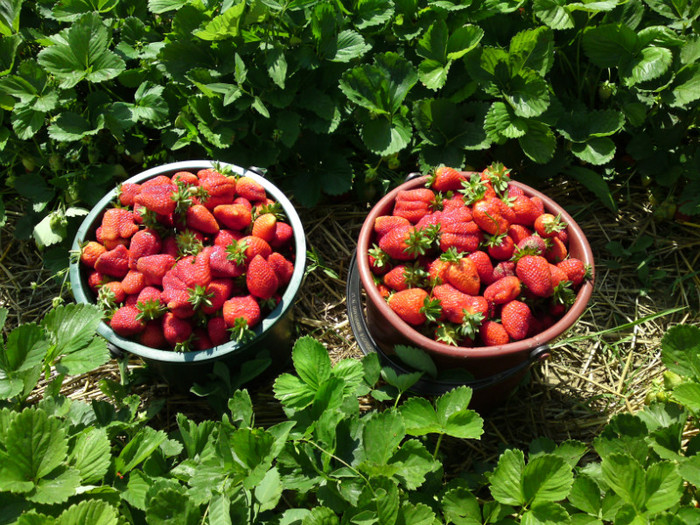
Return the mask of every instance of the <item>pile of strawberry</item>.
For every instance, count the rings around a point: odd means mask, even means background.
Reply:
[[[501,345],[533,336],[551,326],[567,312],[584,280],[590,279],[590,267],[568,254],[568,227],[559,216],[546,212],[541,198],[526,195],[520,188],[510,182],[510,171],[497,162],[480,173],[466,173],[447,167],[439,167],[433,171],[424,187],[399,191],[391,214],[377,217],[373,227],[374,243],[368,254],[368,261],[378,290],[399,317],[425,335],[443,343],[465,347]]]
[[[171,176],[159,175],[140,184],[124,183],[119,188],[118,203],[106,210],[92,240],[85,242],[80,251],[80,260],[87,277],[87,281],[114,332],[152,348],[178,350],[204,350],[233,340],[244,340],[254,335],[252,329],[278,304],[294,270],[293,228],[286,222],[279,203],[269,198],[264,187],[251,177],[226,174],[226,170],[202,169],[195,173],[180,171]]]

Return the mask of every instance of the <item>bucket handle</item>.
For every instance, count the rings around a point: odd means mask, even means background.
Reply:
[[[379,347],[370,334],[363,312],[361,297],[359,272],[357,266],[356,253],[352,254],[349,266],[346,293],[349,323],[359,347],[364,354],[376,353],[392,367],[399,372],[407,374],[412,372],[394,361]],[[446,381],[442,382],[431,381],[427,379],[421,379],[413,386],[417,390],[432,395],[439,395],[452,388],[465,385],[471,387],[474,391],[490,387],[502,382],[532,365],[549,357],[550,345],[544,344],[531,349],[528,359],[509,369],[500,372],[488,377],[477,379],[464,383]]]

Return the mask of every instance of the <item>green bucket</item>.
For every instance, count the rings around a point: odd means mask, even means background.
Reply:
[[[170,385],[185,388],[205,379],[217,362],[223,363],[232,371],[238,370],[243,363],[262,356],[269,357],[274,369],[282,369],[289,362],[294,334],[292,313],[294,304],[303,280],[306,260],[306,243],[302,223],[292,203],[276,186],[254,171],[231,164],[219,162],[218,166],[227,167],[237,174],[253,178],[263,186],[270,197],[280,203],[294,231],[294,270],[290,281],[276,308],[253,329],[255,337],[245,342],[232,341],[206,350],[183,352],[150,348],[116,334],[106,322],[101,322],[97,332],[107,340],[113,351],[124,351],[140,357]],[[83,241],[95,239],[95,231],[100,224],[104,211],[117,198],[117,187],[107,194],[94,206],[81,225],[74,240],[72,249],[78,251]],[[167,164],[146,170],[123,182],[140,183],[159,175],[170,176],[179,171],[195,171],[214,167],[214,162],[203,160],[194,160]],[[70,265],[70,283],[75,300],[79,303],[95,304],[97,298],[88,285],[86,272],[81,271],[80,262],[73,260]]]

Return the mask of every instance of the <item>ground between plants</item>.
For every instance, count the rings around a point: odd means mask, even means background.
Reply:
[[[480,441],[447,440],[443,445],[447,475],[455,475],[496,459],[504,447],[525,447],[538,436],[556,440],[575,439],[590,443],[614,413],[638,410],[664,370],[660,361],[660,339],[669,327],[681,323],[700,324],[700,279],[695,269],[700,267],[700,224],[689,222],[655,222],[643,188],[626,185],[617,189],[618,212],[608,211],[584,189],[573,183],[560,183],[538,188],[564,206],[580,225],[592,246],[596,264],[596,278],[591,303],[579,321],[562,338],[549,360],[533,368],[526,381],[503,405],[485,416],[485,433]],[[348,323],[345,296],[347,270],[367,207],[350,201],[299,211],[311,252],[309,264],[314,266],[306,276],[294,312],[299,336],[312,335],[326,345],[333,361],[362,355]],[[9,221],[0,234],[0,305],[10,310],[6,329],[40,319],[50,308],[55,296],[71,301],[67,279],[58,279],[43,267],[41,257],[32,244],[13,239],[13,224],[21,212],[8,210]],[[174,391],[156,377],[134,387],[145,405],[162,400],[164,409],[150,422],[155,427],[170,430],[175,427],[175,415],[181,411],[193,419],[217,418],[204,399]],[[106,398],[99,388],[100,379],[120,379],[117,363],[115,359],[91,373],[65,380],[62,392],[71,398],[86,401]],[[258,425],[274,424],[285,417],[271,392],[272,380],[250,387]],[[28,401],[40,399],[47,382],[43,380]],[[676,309],[654,319],[616,330],[620,326]],[[139,359],[130,359],[128,368],[133,371],[143,367]],[[645,282],[639,278],[656,272],[659,277]],[[363,406],[370,409],[374,401],[367,399]],[[601,335],[594,335],[605,330],[615,330]]]

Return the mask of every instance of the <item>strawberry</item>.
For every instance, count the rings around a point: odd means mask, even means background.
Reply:
[[[377,290],[378,290],[381,297],[385,299],[389,298],[392,292],[387,286],[382,283],[378,283],[380,284],[377,284]]]
[[[514,212],[514,218],[512,223],[529,227],[533,226],[537,218],[540,214],[538,207],[534,204],[530,198],[522,194],[513,198],[511,205]]]
[[[436,168],[428,179],[427,186],[438,192],[443,192],[459,190],[462,186],[462,182],[467,179],[467,174],[446,166],[441,166]]]
[[[125,277],[121,280],[122,287],[127,294],[138,294],[145,286],[145,276],[140,272],[136,270],[129,270]]]
[[[232,202],[232,204],[239,204],[243,206],[249,211],[253,212],[253,206],[251,202],[247,199],[243,197],[237,196]]]
[[[442,211],[448,213],[456,211],[462,212],[466,211],[470,214],[469,218],[465,220],[471,220],[471,212],[469,207],[465,203],[460,193],[456,193],[450,198],[443,200],[442,205]]]
[[[238,246],[243,248],[243,252],[246,264],[253,259],[256,255],[260,255],[264,258],[267,259],[272,252],[271,246],[264,240],[258,237],[252,236],[245,236],[238,241]],[[234,249],[228,249],[229,253],[236,250]]]
[[[401,264],[396,266],[383,276],[383,283],[392,290],[401,291],[410,288],[419,286],[426,276],[425,270],[415,265],[409,265]]]
[[[188,348],[188,344],[192,336],[193,330],[192,324],[187,320],[176,317],[172,312],[167,312],[163,317],[162,325],[164,338],[176,351],[183,351]]]
[[[459,325],[458,330],[462,336],[474,337],[476,331],[488,314],[489,306],[487,301],[481,296],[471,296],[460,291],[449,284],[444,284],[433,287],[433,297],[438,300],[442,308],[443,317],[452,323]]]
[[[113,249],[105,252],[99,256],[95,262],[95,270],[103,274],[122,279],[128,273],[128,261],[129,253],[127,248],[124,245],[120,244]]]
[[[425,253],[429,245],[429,240],[412,225],[406,225],[393,228],[379,239],[379,248],[395,260],[404,261],[415,259],[420,254]]]
[[[246,283],[249,293],[253,296],[262,299],[270,299],[275,293],[279,286],[279,281],[272,266],[260,255],[256,255],[250,262],[247,269],[246,278]]]
[[[210,349],[214,346],[211,341],[207,332],[204,328],[198,327],[193,330],[193,335],[192,339],[193,345],[193,349],[196,351],[202,351]]]
[[[465,221],[450,214],[443,213],[441,220],[440,229],[439,246],[441,251],[445,252],[454,247],[459,252],[470,253],[477,250],[483,238],[483,234],[477,225],[474,221]]]
[[[373,274],[379,276],[383,275],[393,268],[392,266],[389,255],[384,252],[375,244],[368,252],[368,263]]]
[[[493,281],[493,276],[494,268],[491,260],[487,253],[481,250],[477,250],[469,254],[467,257],[475,263],[476,267],[481,283],[488,285]]]
[[[139,333],[143,331],[145,327],[145,323],[138,318],[139,310],[134,306],[122,306],[114,312],[109,324],[114,332],[123,337],[131,336]]]
[[[162,321],[156,320],[147,322],[143,331],[139,336],[138,340],[140,344],[153,348],[160,349],[166,346],[167,342],[163,334]]]
[[[434,192],[427,188],[418,188],[416,189],[399,191],[396,197],[393,211],[393,215],[403,217],[407,219],[414,224],[431,211],[434,205],[435,200],[435,196]]]
[[[159,175],[145,181],[141,184],[142,187],[159,186],[157,185],[171,184],[172,182],[171,178],[165,175]]]
[[[521,340],[528,336],[531,324],[533,321],[533,316],[528,305],[523,302],[517,300],[513,300],[503,306],[501,313],[501,321],[503,326],[510,337],[514,340]]]
[[[515,299],[520,295],[521,289],[521,282],[519,278],[515,276],[507,276],[496,281],[490,285],[484,290],[483,297],[491,303],[498,305],[505,304]]]
[[[543,213],[537,217],[534,223],[534,229],[541,237],[546,238],[555,237],[559,231],[564,230],[567,226],[561,219],[559,215],[555,216],[550,213]]]
[[[179,171],[172,175],[171,180],[173,184],[179,184],[187,186],[199,186],[199,178],[194,174],[190,172],[186,171]]]
[[[515,249],[515,245],[513,239],[504,233],[503,234],[495,235],[487,237],[486,242],[488,254],[494,259],[499,260],[507,260],[511,258]]]
[[[492,283],[506,276],[516,275],[515,270],[515,263],[511,261],[500,261],[494,268],[492,276]]]
[[[216,206],[224,204],[229,204],[234,200],[236,193],[236,181],[234,177],[228,177],[218,172],[214,171],[203,179],[198,175],[200,182],[200,188],[205,192],[207,196],[203,203],[208,209],[213,210]]]
[[[266,192],[264,188],[261,184],[251,177],[244,176],[237,179],[235,189],[237,195],[245,198],[251,202],[262,201],[267,198]]]
[[[104,284],[99,288],[97,300],[98,305],[102,307],[104,311],[116,309],[118,305],[122,304],[125,300],[127,295],[119,281],[111,281]]]
[[[118,239],[127,239],[133,235],[138,231],[139,227],[134,221],[134,216],[132,212],[126,209],[120,208],[110,208],[104,214],[101,224],[101,236],[104,241],[115,241]]]
[[[208,208],[201,204],[195,204],[186,209],[186,223],[187,227],[205,234],[215,234],[220,230],[218,221]]]
[[[213,175],[220,175],[220,173],[215,170],[211,168],[207,168],[205,169],[201,169],[197,171],[196,175],[200,183],[210,176]]]
[[[179,252],[177,244],[177,239],[173,236],[163,238],[161,250],[163,254],[169,255],[175,258],[179,257]]]
[[[270,243],[274,240],[276,228],[277,219],[275,215],[271,213],[265,213],[256,217],[253,223],[251,234],[256,237],[260,238]]]
[[[374,224],[373,229],[376,234],[377,241],[388,232],[399,226],[409,226],[411,223],[404,217],[400,217],[392,215],[385,215],[376,217]]]
[[[91,271],[88,276],[88,285],[93,292],[93,293],[97,294],[100,287],[104,284],[113,279],[109,276],[97,271]]]
[[[530,236],[533,232],[528,228],[522,225],[518,224],[512,224],[508,229],[508,234],[513,240],[516,245],[517,245],[524,239]]]
[[[208,294],[210,295],[209,300],[209,304],[202,306],[201,310],[206,314],[213,314],[222,308],[225,301],[230,298],[234,289],[233,280],[224,278],[222,279],[213,279],[206,288]]]
[[[129,268],[133,270],[136,269],[138,259],[144,256],[153,255],[157,254],[161,251],[162,243],[160,236],[154,231],[149,229],[140,230],[133,235],[130,241],[129,248]]]
[[[431,299],[428,293],[421,288],[411,288],[405,290],[399,291],[389,297],[388,304],[393,311],[403,320],[408,324],[416,326],[423,324],[428,319],[436,319],[439,314],[439,306],[437,302]]]
[[[184,283],[187,288],[193,288],[196,286],[201,286],[206,287],[211,281],[212,277],[209,262],[209,258],[211,253],[211,249],[207,249],[194,256],[188,256],[184,257],[178,261],[173,268],[174,275]]]
[[[565,282],[570,282],[567,275],[565,271],[554,264],[550,263],[549,268],[550,268],[551,280],[553,288],[557,289],[556,288],[560,283]]]
[[[536,196],[532,196],[530,199],[533,204],[534,204],[538,211],[538,215],[541,215],[545,213],[544,203],[543,202],[540,198]]]
[[[139,193],[135,198],[135,203],[143,206],[159,215],[166,216],[175,212],[176,202],[172,198],[177,188],[173,183],[162,184],[146,185],[144,182]]]
[[[451,264],[450,262],[439,257],[430,262],[428,266],[428,274],[430,282],[432,286],[443,284],[447,281],[447,271]]]
[[[584,282],[582,281],[591,279],[591,268],[578,258],[571,257],[556,264],[556,266],[565,272],[568,280],[570,280],[575,289]]]
[[[225,302],[223,308],[223,317],[227,327],[232,328],[236,325],[236,319],[240,318],[244,319],[248,328],[254,327],[260,320],[260,310],[257,300],[251,295],[233,297]]]
[[[278,249],[283,248],[290,244],[294,234],[293,229],[289,224],[283,222],[277,221],[273,238],[269,243],[272,248]]]
[[[241,276],[245,271],[245,264],[242,262],[239,264],[229,259],[227,250],[222,245],[215,245],[210,252],[209,264],[211,270],[212,276],[217,278],[222,277],[229,277],[233,278]]]
[[[512,184],[508,184],[508,189],[507,196],[511,201],[516,199],[517,197],[525,195],[525,191],[520,188]]]
[[[551,277],[550,264],[544,257],[535,255],[526,255],[518,260],[516,264],[516,274],[527,288],[529,292],[538,297],[548,297],[552,295],[553,291],[552,281]]]
[[[230,335],[225,321],[222,315],[209,318],[206,326],[209,338],[213,346],[218,346],[227,343],[230,339]]]
[[[107,250],[103,245],[96,241],[91,241],[82,246],[80,253],[80,261],[87,266],[91,268],[94,268],[95,263],[99,256],[106,252]]]
[[[214,237],[213,241],[215,246],[216,244],[225,248],[234,242],[239,240],[245,236],[244,234],[239,231],[227,229],[222,228]]]
[[[224,226],[233,230],[242,230],[248,227],[252,221],[251,211],[241,204],[229,204],[218,204],[213,210],[214,215],[219,222]]]
[[[475,263],[465,255],[458,253],[453,247],[441,257],[451,263],[446,271],[445,276],[447,282],[462,292],[472,296],[478,295],[481,284],[477,268]]]
[[[485,232],[494,235],[502,234],[507,232],[510,225],[514,222],[515,214],[511,208],[506,205],[503,201],[494,197],[478,200],[473,206],[472,212],[474,222]]]
[[[161,290],[153,286],[145,286],[138,295],[136,301],[137,307],[143,304],[142,310],[150,309],[148,308],[147,303],[151,303],[155,307],[149,308],[152,309],[163,305],[162,294]],[[146,316],[151,319],[160,316],[156,315],[154,316]]]
[[[290,281],[294,270],[294,264],[278,252],[273,252],[268,256],[267,260],[278,278],[279,288],[286,287]]]
[[[498,346],[508,344],[510,341],[510,336],[502,324],[492,320],[485,320],[481,326],[479,331],[479,335],[481,339],[486,346]]]
[[[140,192],[141,185],[136,183],[123,183],[119,185],[117,192],[118,192],[118,199],[121,205],[133,208],[136,195]]]
[[[160,286],[162,285],[163,276],[175,265],[176,259],[172,255],[166,254],[157,254],[153,255],[142,257],[137,261],[137,270],[144,275],[145,283],[147,285]]]
[[[459,191],[462,195],[463,202],[468,205],[471,205],[486,198],[495,198],[496,194],[491,184],[483,173],[481,175],[473,173],[468,180],[463,181],[462,187]]]
[[[439,229],[441,221],[441,217],[443,212],[438,210],[438,211],[431,212],[422,217],[415,225],[416,229],[419,230],[430,228],[435,229]]]
[[[551,263],[555,264],[564,260],[568,256],[568,252],[567,248],[562,240],[558,236],[554,236],[549,239],[550,243],[551,243],[544,253],[545,258]]]
[[[489,183],[498,197],[507,197],[510,187],[509,183],[511,179],[510,174],[511,170],[506,168],[502,163],[496,162],[488,166],[481,174],[481,179]]]
[[[517,256],[519,258],[525,255],[543,255],[547,249],[547,241],[537,234],[533,234],[523,239],[517,243]]]

